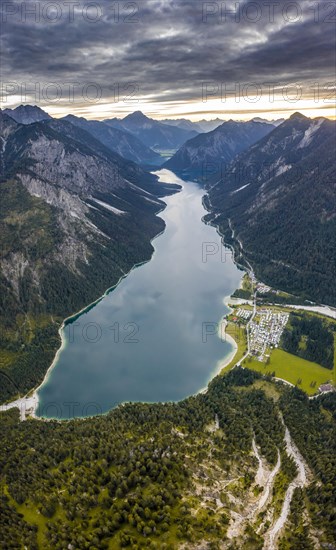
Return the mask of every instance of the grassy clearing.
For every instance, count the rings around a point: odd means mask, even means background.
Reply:
[[[4,349],[0,349],[0,369],[4,369],[9,368],[18,355],[17,353],[9,350]]]
[[[22,504],[18,505],[9,492],[7,486],[3,486],[3,492],[8,498],[11,506],[15,508],[17,512],[21,514],[26,522],[31,525],[35,525],[38,529],[37,534],[37,539],[39,548],[43,548],[45,546],[44,533],[46,528],[47,518],[41,515],[32,502],[28,501]]]
[[[264,379],[259,379],[254,382],[251,386],[237,386],[233,389],[238,392],[251,392],[251,387],[258,390],[262,390],[268,398],[273,399],[276,403],[280,397],[280,392],[273,383],[268,381]]]
[[[47,518],[41,515],[34,505],[29,501],[23,504],[16,507],[17,511],[23,515],[25,521],[30,524],[36,525],[38,529],[37,535],[37,539],[39,548],[43,548],[45,542],[45,538],[44,536],[46,528]]]
[[[221,374],[228,372],[232,367],[236,365],[239,360],[243,357],[246,352],[247,345],[246,332],[244,327],[239,327],[238,325],[229,322],[226,327],[226,334],[230,335],[235,341],[238,347],[235,355],[229,364],[221,370]]]
[[[254,359],[250,360],[245,360],[243,366],[266,375],[274,372],[276,377],[281,378],[299,387],[309,395],[313,395],[317,392],[319,385],[330,380],[335,380],[335,368],[331,371],[317,364],[298,357],[279,349],[272,351],[269,364],[265,364]],[[311,384],[316,382],[313,388]]]
[[[240,309],[238,308],[247,309],[245,310],[253,311],[253,306],[250,306],[252,305],[246,303],[240,304],[228,303],[229,307],[233,309],[233,312],[229,315],[233,315],[234,316],[235,309]]]

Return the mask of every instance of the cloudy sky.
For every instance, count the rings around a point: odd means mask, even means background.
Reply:
[[[62,116],[70,112],[88,118],[104,118],[124,115],[135,110],[141,110],[150,116],[161,118],[187,117],[193,120],[217,117],[243,119],[259,116],[266,118],[286,117],[298,110],[309,116],[335,116],[335,15],[332,3],[306,0],[293,1],[275,0],[204,2],[200,0],[140,0],[136,2],[104,0],[84,2],[74,0],[54,1],[30,1],[3,0],[1,9],[1,107],[14,107],[22,103],[38,104],[53,115]]]

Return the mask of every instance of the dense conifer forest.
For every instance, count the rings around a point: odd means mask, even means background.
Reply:
[[[235,548],[262,549],[268,525],[262,513],[256,522],[248,523],[237,538],[227,538],[233,510],[243,510],[249,498],[253,498],[262,491],[254,483],[258,463],[252,452],[253,437],[268,468],[274,468],[280,451],[281,468],[275,480],[271,505],[276,515],[280,512],[288,484],[296,477],[296,466],[286,453],[281,415],[311,472],[310,484],[306,488],[296,490],[291,505],[289,529],[283,532],[279,544],[280,549],[314,548],[313,543],[316,538],[322,543],[336,544],[336,395],[332,394],[311,400],[298,389],[291,389],[264,379],[256,373],[238,367],[227,375],[215,377],[207,392],[175,404],[126,404],[101,417],[63,422],[32,420],[19,422],[17,410],[0,414],[1,434],[0,458],[1,484],[1,548],[57,549],[146,548],[177,549],[183,542],[188,549],[201,542],[208,548]]]
[[[307,314],[303,315],[295,312],[291,312],[289,322],[289,327],[285,329],[282,338],[281,345],[284,350],[288,352],[303,358],[317,363],[329,369],[333,369],[334,365],[334,332],[336,328],[336,324]]]

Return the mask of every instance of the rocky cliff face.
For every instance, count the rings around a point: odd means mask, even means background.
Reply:
[[[0,330],[7,332],[0,347],[0,373],[2,352],[7,356],[11,349],[12,356],[8,367],[18,386],[25,392],[40,379],[50,363],[50,357],[43,352],[36,358],[36,350],[42,341],[45,346],[52,336],[41,336],[40,331],[55,333],[60,320],[96,299],[109,287],[115,284],[135,263],[149,259],[152,252],[151,239],[164,228],[164,221],[155,214],[165,206],[159,197],[177,190],[177,186],[158,185],[156,176],[149,174],[133,163],[112,152],[88,133],[66,122],[45,121],[24,125],[18,123],[0,111],[1,142],[2,146],[0,190]],[[26,326],[34,327],[29,338],[19,336],[24,318]],[[14,390],[6,388],[8,395]]]
[[[121,157],[113,156],[85,132],[79,135],[80,142],[65,135],[69,127],[58,123],[57,130],[44,123],[37,123],[24,126],[15,123],[7,115],[2,115],[3,175],[4,180],[12,178],[21,183],[31,196],[38,198],[55,209],[59,229],[63,234],[62,245],[63,257],[56,251],[57,258],[69,268],[67,248],[67,243],[71,242],[72,266],[78,258],[87,260],[88,252],[85,245],[85,241],[96,241],[104,246],[103,242],[109,239],[100,226],[99,216],[115,218],[121,211],[127,216],[152,216],[165,205],[155,194],[156,179],[153,175],[147,174],[134,165],[129,165]],[[104,201],[92,203],[94,197],[99,198],[103,197]],[[97,224],[92,221],[92,213],[98,218]],[[157,185],[157,194],[162,194],[162,189]],[[152,193],[145,189],[149,184],[152,188]],[[82,241],[84,235],[84,241],[78,245],[75,241]],[[138,177],[139,186],[134,183]]]

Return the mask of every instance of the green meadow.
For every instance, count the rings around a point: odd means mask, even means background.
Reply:
[[[274,373],[276,377],[281,378],[297,386],[309,395],[313,395],[317,392],[320,385],[329,381],[335,382],[335,365],[333,370],[326,369],[317,364],[288,353],[280,349],[274,349],[271,354],[268,365],[255,359],[248,359],[244,361],[243,366],[266,375]]]

